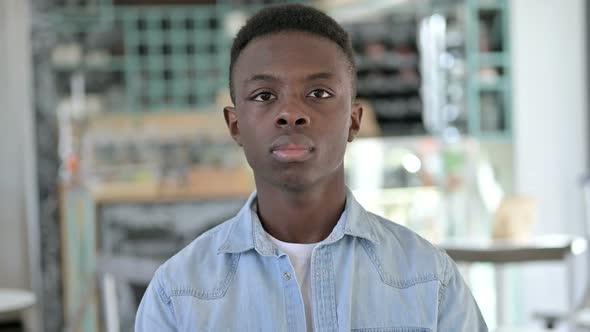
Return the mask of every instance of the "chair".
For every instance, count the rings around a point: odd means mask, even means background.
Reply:
[[[590,330],[590,270],[587,275],[587,280],[585,292],[580,305],[576,310],[572,317],[573,323],[576,327]],[[582,181],[582,185],[584,202],[585,214],[584,233],[588,241],[590,241],[590,176],[586,176]],[[587,268],[590,268],[590,254],[587,250],[586,258],[587,256]]]
[[[564,313],[536,313],[535,318],[541,319],[544,323],[545,328],[552,330],[560,323],[563,322],[569,323],[571,328],[590,330],[590,270],[586,278],[587,279],[585,289],[580,301],[570,312]],[[586,244],[590,243],[590,176],[586,176],[581,180],[581,184],[583,199],[585,216],[583,224],[583,235],[586,240]],[[586,247],[587,268],[590,268],[590,251]]]
[[[33,331],[33,312],[36,301],[35,295],[29,291],[17,289],[0,289],[0,317],[13,318],[20,324],[24,331]]]
[[[119,308],[116,287],[116,281],[123,281],[143,284],[148,285],[157,269],[163,262],[151,259],[137,257],[117,255],[107,255],[103,254],[98,256],[97,270],[96,270],[88,288],[90,292],[94,292],[97,288],[100,292],[103,330],[109,332],[120,332]],[[79,331],[82,318],[91,300],[91,296],[85,296],[82,305],[71,315],[72,319],[69,320],[64,330],[65,332]]]

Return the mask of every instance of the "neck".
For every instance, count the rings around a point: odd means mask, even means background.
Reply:
[[[278,240],[291,243],[316,243],[321,241],[329,235],[336,224],[344,210],[346,199],[346,191],[344,181],[344,173],[337,175],[333,180],[301,190],[292,190],[266,183],[257,183],[258,215],[265,230]]]

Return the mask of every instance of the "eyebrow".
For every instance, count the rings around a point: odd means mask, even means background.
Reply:
[[[266,74],[256,74],[246,80],[246,83],[250,83],[258,81],[271,82],[275,82],[280,80],[274,76]]]
[[[319,72],[321,73],[316,73],[309,75],[304,79],[307,81],[311,81],[321,79],[330,79],[334,78],[335,75],[329,72]]]
[[[281,80],[275,76],[267,74],[256,74],[246,80],[246,84],[252,83],[257,81],[270,82],[276,82]],[[329,72],[320,72],[318,73],[310,74],[304,78],[305,81],[309,81],[325,79],[332,79],[335,75]]]

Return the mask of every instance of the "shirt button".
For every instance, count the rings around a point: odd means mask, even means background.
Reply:
[[[289,272],[285,272],[283,275],[284,280],[289,281],[291,278],[291,274]]]

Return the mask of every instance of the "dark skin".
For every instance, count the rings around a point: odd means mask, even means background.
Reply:
[[[225,107],[224,112],[225,120],[232,137],[244,150],[248,162],[253,169],[258,196],[258,214],[266,231],[279,240],[292,243],[318,243],[328,236],[338,221],[344,209],[346,198],[343,161],[346,144],[353,140],[359,129],[363,110],[361,106],[353,102],[350,66],[338,45],[329,40],[303,32],[281,32],[257,38],[249,43],[239,56],[234,68],[234,79],[235,107]]]

